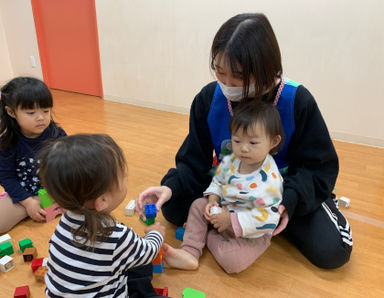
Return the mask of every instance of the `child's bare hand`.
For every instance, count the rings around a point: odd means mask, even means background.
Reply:
[[[224,206],[222,209],[222,212],[218,214],[214,214],[211,216],[210,217],[210,221],[213,225],[218,231],[218,232],[222,232],[231,228],[232,228],[230,214],[226,208]]]
[[[155,223],[144,229],[144,231],[146,234],[150,232],[151,231],[158,231],[163,237],[164,239],[166,234],[165,229],[165,227],[158,222],[155,222]]]
[[[207,204],[205,208],[204,217],[205,217],[207,221],[211,222],[211,220],[210,211],[211,207],[215,206],[219,207],[219,204],[216,202],[211,202],[207,203]]]
[[[35,197],[30,197],[20,202],[20,204],[21,204],[25,207],[28,214],[33,220],[38,221],[43,221],[45,220],[46,212],[42,207],[41,209],[40,203],[37,196],[33,196]]]

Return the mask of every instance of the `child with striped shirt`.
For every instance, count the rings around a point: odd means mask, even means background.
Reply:
[[[138,295],[149,297],[157,296],[151,284],[152,272],[151,263],[158,253],[162,245],[165,234],[165,228],[157,223],[145,229],[146,236],[142,238],[125,225],[115,221],[110,212],[119,206],[125,198],[127,192],[126,173],[126,163],[122,151],[116,143],[108,135],[99,135],[81,134],[61,138],[56,142],[52,142],[43,149],[40,156],[41,160],[40,175],[43,184],[47,191],[61,207],[67,210],[61,219],[50,241],[48,266],[48,271],[45,277],[46,287],[46,296],[51,297],[92,297],[96,296],[111,297],[126,297]],[[132,282],[131,277],[137,278]]]

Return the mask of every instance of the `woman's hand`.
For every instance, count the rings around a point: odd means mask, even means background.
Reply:
[[[281,204],[278,208],[278,211],[281,217],[280,223],[274,231],[272,235],[275,236],[282,232],[286,227],[288,223],[289,219],[288,213],[284,206],[282,205]]]
[[[24,200],[19,202],[22,206],[24,206],[26,210],[28,215],[34,220],[39,222],[45,220],[46,212],[42,207],[41,209],[40,203],[37,196],[33,196],[35,197],[30,197]]]
[[[172,195],[172,191],[169,187],[165,186],[160,186],[156,187],[150,187],[146,189],[146,190],[139,194],[139,196],[136,200],[136,210],[137,212],[145,222],[146,218],[143,212],[144,206],[147,204],[156,204],[157,211],[159,211],[162,205],[170,199]]]

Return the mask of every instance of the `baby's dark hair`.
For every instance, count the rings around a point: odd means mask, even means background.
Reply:
[[[15,119],[8,115],[5,107],[9,107],[14,112],[17,108],[26,109],[33,109],[37,107],[44,108],[53,108],[53,101],[51,92],[44,82],[38,79],[30,77],[18,77],[13,79],[1,88],[0,109],[0,129],[1,141],[0,148],[4,149],[15,145],[18,131],[20,131],[20,127]],[[58,129],[53,132],[58,134]]]
[[[211,49],[211,55],[210,59],[211,69],[215,70],[215,64],[216,58],[227,57],[232,73],[242,77],[243,83],[243,98],[248,97],[249,86],[254,79],[255,91],[255,98],[260,101],[267,90],[269,99],[272,95],[276,80],[282,75],[281,54],[277,40],[271,25],[266,16],[261,13],[246,13],[236,15],[228,20],[223,24],[215,35]]]
[[[110,136],[103,134],[78,134],[60,138],[49,143],[41,150],[39,157],[41,161],[40,168],[40,176],[42,184],[48,193],[60,207],[85,216],[85,220],[77,230],[73,231],[74,238],[76,244],[83,245],[88,241],[92,243],[106,239],[111,233],[115,226],[115,221],[111,215],[91,209],[85,208],[85,203],[89,201],[94,200],[112,189],[113,187],[118,186],[118,177],[126,172],[126,162],[122,150]]]
[[[232,135],[240,129],[243,133],[247,133],[249,129],[252,129],[256,123],[262,124],[265,130],[267,136],[271,139],[276,136],[280,135],[283,140],[284,133],[281,121],[280,114],[276,107],[272,104],[263,102],[250,101],[248,102],[241,103],[234,109],[233,116],[230,121],[229,128]],[[277,147],[280,148],[284,144],[282,140]]]

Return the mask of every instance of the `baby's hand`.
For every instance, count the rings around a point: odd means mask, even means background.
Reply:
[[[216,202],[208,202],[208,203],[205,208],[204,217],[205,217],[207,221],[211,222],[211,217],[210,213],[211,207],[215,206],[218,207],[219,207],[219,204]]]
[[[222,209],[222,212],[218,214],[213,214],[211,217],[211,222],[213,225],[218,231],[218,232],[222,232],[231,228],[232,228],[232,226],[230,214],[226,208],[224,206]]]
[[[155,222],[155,223],[144,229],[144,231],[146,234],[150,232],[151,231],[158,231],[163,237],[164,239],[166,234],[165,229],[165,227],[158,222]]]
[[[33,196],[35,197],[30,197],[20,202],[20,204],[21,204],[25,207],[28,214],[33,220],[38,221],[43,221],[45,220],[46,212],[42,207],[41,209],[40,203],[37,196]]]

